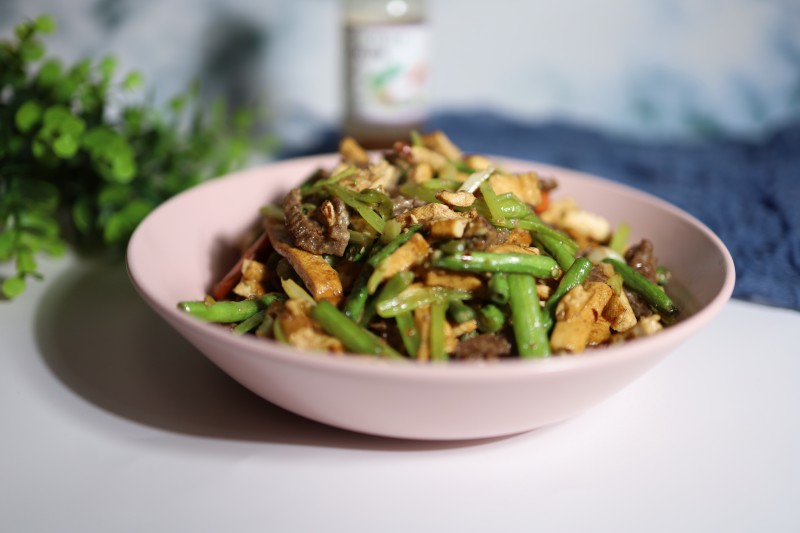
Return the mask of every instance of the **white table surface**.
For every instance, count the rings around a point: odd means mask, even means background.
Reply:
[[[0,303],[0,532],[425,532],[519,531],[666,532],[799,532],[800,523],[800,314],[733,300],[707,328],[634,384],[590,411],[554,427],[490,441],[447,443],[408,442],[360,435],[308,421],[267,403],[238,386],[156,317],[131,288],[123,266],[81,261],[69,257],[43,264],[46,277],[16,301]]]

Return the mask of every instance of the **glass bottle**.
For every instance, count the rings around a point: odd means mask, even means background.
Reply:
[[[421,128],[426,116],[427,82],[429,66],[429,30],[426,20],[424,0],[344,0],[345,63],[344,70],[345,108],[344,133],[354,137],[366,148],[382,148],[390,146],[393,140],[408,138],[410,130]]]

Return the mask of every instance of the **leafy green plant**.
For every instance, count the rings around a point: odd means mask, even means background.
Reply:
[[[122,251],[134,228],[149,212],[166,199],[198,183],[244,165],[255,151],[267,153],[275,149],[272,138],[253,135],[255,112],[249,108],[230,114],[221,100],[210,106],[202,105],[197,84],[161,108],[152,103],[137,101],[132,94],[143,85],[140,73],[132,72],[118,80],[116,59],[108,56],[98,61],[87,59],[66,67],[57,59],[48,57],[41,36],[55,31],[56,23],[52,16],[44,15],[17,25],[12,40],[0,41],[0,262],[15,262],[16,273],[3,279],[0,289],[7,299],[24,292],[28,278],[42,278],[37,269],[37,257],[43,254],[58,256],[70,246],[80,250],[107,249]]]

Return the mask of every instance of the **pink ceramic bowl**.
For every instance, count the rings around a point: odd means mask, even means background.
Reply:
[[[166,202],[142,222],[131,239],[127,255],[129,274],[136,288],[153,309],[220,368],[249,389],[281,407],[320,422],[365,433],[413,439],[466,439],[492,437],[522,432],[563,420],[587,409],[628,385],[703,327],[722,309],[733,291],[734,267],[730,254],[718,237],[692,216],[659,199],[615,183],[567,169],[516,160],[502,160],[507,169],[535,169],[559,179],[558,196],[574,196],[583,207],[606,216],[613,222],[629,222],[633,240],[646,236],[653,241],[660,261],[670,268],[681,285],[677,298],[684,311],[684,320],[657,335],[581,356],[559,356],[537,361],[506,360],[492,363],[451,362],[439,364],[387,361],[357,355],[339,356],[301,351],[251,336],[237,337],[221,327],[196,321],[175,308],[178,301],[202,298],[221,269],[219,251],[229,247],[257,220],[259,207],[278,198],[320,166],[330,167],[336,156],[316,156],[266,165],[205,183]]]

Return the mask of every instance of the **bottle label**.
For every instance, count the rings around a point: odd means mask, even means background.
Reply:
[[[346,34],[347,58],[348,64],[346,73],[348,113],[354,119],[365,122],[395,124],[418,121],[424,118],[426,103],[426,90],[428,71],[428,56],[429,34],[426,26],[420,22],[411,24],[361,25],[348,26]]]

